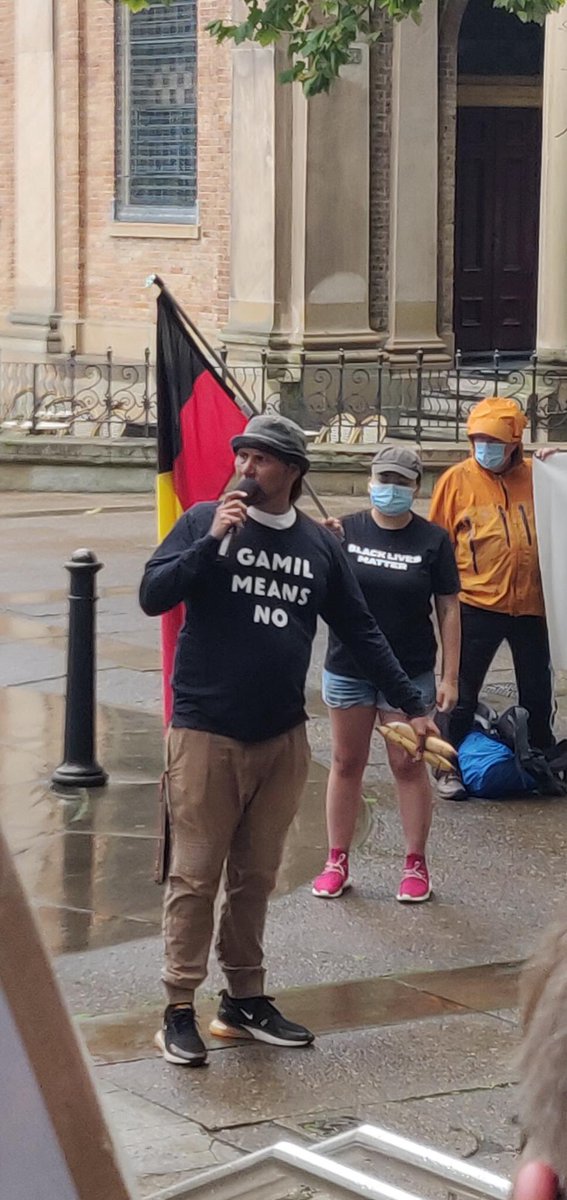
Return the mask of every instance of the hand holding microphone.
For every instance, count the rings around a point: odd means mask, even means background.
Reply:
[[[219,549],[219,556],[226,557],[231,541],[235,533],[245,523],[247,507],[260,500],[263,495],[262,489],[254,479],[246,478],[241,481],[237,490],[227,493],[217,507],[210,531],[212,536],[218,538],[221,543]]]

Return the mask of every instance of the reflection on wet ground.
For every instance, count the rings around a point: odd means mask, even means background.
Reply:
[[[285,895],[306,883],[321,869],[327,853],[327,843],[324,808],[328,771],[319,763],[312,761],[300,811],[289,831],[275,894]],[[359,847],[365,840],[371,825],[370,808],[364,804],[360,814],[354,838],[354,848]]]
[[[13,591],[0,593],[0,605],[35,605],[55,602],[64,602],[68,597],[68,589],[52,589],[28,591]],[[130,585],[116,585],[106,587],[101,585],[97,591],[100,598],[135,594],[136,588]]]
[[[5,749],[0,766],[0,815],[26,887],[32,898],[51,950],[57,954],[106,946],[159,933],[162,892],[152,881],[158,834],[157,782],[161,769],[161,722],[157,716],[102,706],[99,710],[99,754],[112,779],[107,788],[90,792],[84,789],[58,796],[49,789],[45,777],[63,718],[62,698],[6,689],[0,696],[0,744]],[[324,801],[328,771],[320,764],[312,762],[301,808],[289,834],[276,893],[284,896],[309,881],[324,861],[326,846]],[[363,807],[354,839],[359,846],[370,830],[370,809]]]
[[[283,1136],[275,1118],[302,1136],[337,1131],[345,1121],[369,1119],[460,1153],[508,1139],[509,1127],[497,1113],[515,1039],[517,964],[492,965],[523,958],[558,898],[548,878],[560,879],[567,846],[567,807],[560,800],[523,805],[438,805],[431,844],[435,897],[430,905],[408,908],[394,903],[404,842],[382,739],[374,740],[365,789],[376,801],[360,815],[354,889],[341,903],[313,900],[308,883],[325,859],[324,767],[314,765],[300,816],[292,829],[266,931],[268,981],[285,1013],[322,1034],[311,1054],[277,1053],[269,1047],[216,1043],[209,1072],[185,1073],[154,1059],[153,1039],[164,1001],[159,983],[161,890],[152,882],[157,825],[156,783],[163,765],[159,691],[158,623],[140,617],[135,588],[155,535],[153,514],[101,513],[104,497],[56,501],[69,519],[8,523],[0,583],[0,677],[7,690],[0,694],[0,814],[51,949],[59,956],[55,969],[71,1011],[76,1015],[127,1147],[150,1192],[179,1181],[166,1173],[206,1166],[194,1139],[206,1142],[209,1166],[221,1150],[202,1130],[226,1129],[231,1145],[251,1149]],[[54,693],[63,690],[69,576],[64,566],[73,548],[90,544],[106,567],[98,577],[98,753],[112,780],[108,791],[57,797],[49,790],[48,779],[62,752],[63,699]],[[329,721],[319,692],[326,631],[318,630],[306,694],[312,748],[322,764],[330,758]],[[211,955],[209,975],[197,998],[203,1032],[216,1006],[223,974]],[[507,652],[494,665],[490,684],[512,679]],[[336,496],[329,500],[332,512],[364,507],[361,500]],[[21,498],[12,508],[35,505],[38,497]],[[32,537],[35,553],[21,555]]]
[[[449,1015],[507,1010],[516,1005],[520,963],[507,964],[490,964],[444,972],[426,972],[286,989],[278,993],[278,1001],[289,1018],[304,1023],[319,1036],[344,1031],[388,1026]],[[81,1031],[91,1054],[98,1063],[112,1063],[153,1056],[152,1040],[163,1009],[152,1005],[130,1012],[80,1020]],[[208,995],[197,1002],[202,1032],[206,1030],[217,1009],[217,1001]],[[205,1034],[208,1047],[218,1050],[227,1048],[228,1044]]]
[[[46,777],[53,764],[53,747],[60,744],[63,715],[63,698],[7,688],[0,696],[0,748],[10,752],[0,755],[0,815],[50,949],[57,956],[79,951],[95,951],[159,934],[162,891],[152,882],[158,826],[157,783],[162,764],[161,720],[155,715],[102,706],[99,710],[99,752],[112,780],[110,787],[90,794],[86,789],[61,797],[49,790]],[[514,1018],[518,965],[490,965],[443,971],[406,972],[278,990],[278,1000],[290,1018],[305,1022],[318,1034],[367,1029],[475,1012],[501,1012],[505,1024]],[[285,897],[309,881],[324,860],[326,845],[324,806],[327,769],[313,761],[300,812],[291,829],[277,886],[278,895]],[[137,996],[129,1010],[81,1019],[81,1028],[91,1054],[100,1064],[118,1063],[153,1056],[152,1038],[162,1010],[152,1001],[143,1005]],[[218,1001],[205,991],[198,1003],[202,1027],[205,1031]],[[371,809],[363,806],[355,839],[360,847],[371,830]],[[212,1048],[230,1050],[233,1043],[209,1040]]]
[[[40,640],[45,641],[66,636],[66,628],[47,625],[35,619],[5,613],[0,615],[0,639],[27,640]]]
[[[66,609],[59,625],[47,624],[42,617],[15,615],[8,613],[0,613],[0,644],[3,640],[10,641],[41,642],[42,646],[49,645],[66,646],[67,630]],[[97,639],[97,653],[99,661],[103,666],[107,661],[117,666],[138,671],[158,671],[160,667],[160,654],[157,647],[138,645],[112,637],[99,635]]]

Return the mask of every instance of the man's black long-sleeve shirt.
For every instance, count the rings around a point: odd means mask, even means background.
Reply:
[[[369,611],[343,550],[333,533],[298,511],[294,525],[285,529],[267,527],[249,516],[243,528],[234,535],[227,557],[219,556],[219,541],[209,533],[216,505],[202,502],[185,513],[147,563],[140,590],[140,603],[146,615],[160,615],[184,601],[187,615],[178,639],[173,680],[173,725],[213,732],[245,742],[256,742],[280,735],[306,719],[304,688],[319,613],[364,669],[364,675],[385,693],[391,704],[413,717],[424,713],[420,694],[403,671]]]

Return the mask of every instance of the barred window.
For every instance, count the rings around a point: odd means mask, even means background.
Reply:
[[[197,0],[175,0],[169,5],[157,4],[134,14],[123,4],[116,5],[116,218],[124,220],[194,222],[197,217]]]

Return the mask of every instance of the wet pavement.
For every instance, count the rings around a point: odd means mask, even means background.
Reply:
[[[159,981],[161,892],[152,879],[157,833],[156,786],[162,761],[158,625],[139,614],[136,585],[153,540],[153,513],[136,498],[12,496],[2,532],[0,571],[0,817],[51,951],[65,995],[93,1058],[109,1110],[140,1177],[144,1195],[201,1168],[288,1134],[313,1139],[368,1118],[508,1170],[519,1143],[511,1083],[517,1034],[517,981],[520,962],[562,899],[554,881],[563,880],[567,837],[567,806],[561,799],[437,805],[431,847],[435,897],[430,904],[409,909],[393,901],[401,863],[401,834],[382,741],[375,737],[353,859],[355,886],[340,902],[313,899],[308,884],[325,859],[324,799],[329,753],[329,723],[318,692],[325,634],[317,638],[308,687],[309,732],[314,759],[300,814],[292,829],[268,923],[266,942],[270,984],[289,1015],[310,1025],[319,1036],[313,1051],[277,1053],[267,1046],[216,1043],[207,1071],[185,1073],[157,1059],[151,1040],[163,1007]],[[99,577],[98,757],[111,776],[108,789],[59,796],[49,789],[49,776],[61,757],[64,709],[67,557],[79,545],[89,545],[106,565]],[[487,699],[506,704],[513,689],[509,656],[502,651],[490,676]],[[214,1012],[221,975],[214,962],[198,1003],[203,1029]],[[360,500],[331,498],[334,512],[360,506]],[[565,732],[567,704],[559,695],[560,727]]]

